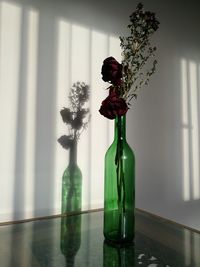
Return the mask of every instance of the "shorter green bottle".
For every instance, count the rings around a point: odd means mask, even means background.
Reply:
[[[135,197],[135,159],[134,154],[132,150],[126,141],[126,119],[125,115],[123,116],[117,116],[115,120],[115,129],[114,140],[112,144],[107,151],[105,157],[105,166],[104,189],[104,236],[106,241],[113,243],[128,243],[133,241],[134,237],[134,225]]]
[[[65,171],[64,171],[62,179],[62,204],[61,211],[62,209],[62,214],[64,213],[80,211],[81,210],[82,196],[82,174],[80,169],[77,164],[77,142],[74,140],[71,145],[70,148],[69,160],[69,164]]]

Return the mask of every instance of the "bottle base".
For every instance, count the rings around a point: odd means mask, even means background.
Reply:
[[[130,240],[112,240],[105,237],[104,242],[105,243],[111,246],[119,248],[122,247],[126,247],[135,246],[135,241],[134,239]]]
[[[134,243],[134,236],[126,237],[120,237],[117,232],[118,231],[113,231],[108,234],[104,234],[105,242],[110,244],[121,245],[133,245]]]

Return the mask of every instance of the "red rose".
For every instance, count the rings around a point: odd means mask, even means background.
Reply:
[[[109,95],[102,103],[102,104],[99,111],[101,115],[102,115],[109,119],[115,119],[117,115],[118,116],[121,116],[125,114],[127,112],[128,108],[128,107],[124,99],[119,97],[114,90],[110,90]]]
[[[115,58],[111,57],[107,57],[103,62],[102,71],[101,69],[102,79],[106,82],[110,82],[114,85],[119,85],[121,84],[122,72],[122,64],[118,63]]]

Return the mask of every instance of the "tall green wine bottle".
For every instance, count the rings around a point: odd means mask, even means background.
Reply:
[[[112,144],[107,151],[105,157],[105,169],[104,192],[104,234],[105,240],[115,243],[128,243],[133,241],[134,237],[134,220],[135,198],[135,159],[134,154],[132,150],[126,141],[126,119],[125,115],[123,116],[117,116],[115,120],[115,131],[114,140]]]

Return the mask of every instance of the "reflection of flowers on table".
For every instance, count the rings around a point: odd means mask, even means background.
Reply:
[[[135,266],[146,267],[170,267],[169,265],[165,263],[160,259],[157,259],[159,258],[152,256],[154,255],[147,254],[140,252],[141,253],[136,253],[136,259],[137,265]]]
[[[166,258],[162,256],[162,254],[155,256],[153,252],[148,248],[138,247],[137,243],[133,245],[129,244],[130,245],[109,244],[105,241],[104,240],[103,249],[103,266],[106,267],[115,266],[148,267],[173,267],[167,263],[167,259]]]

